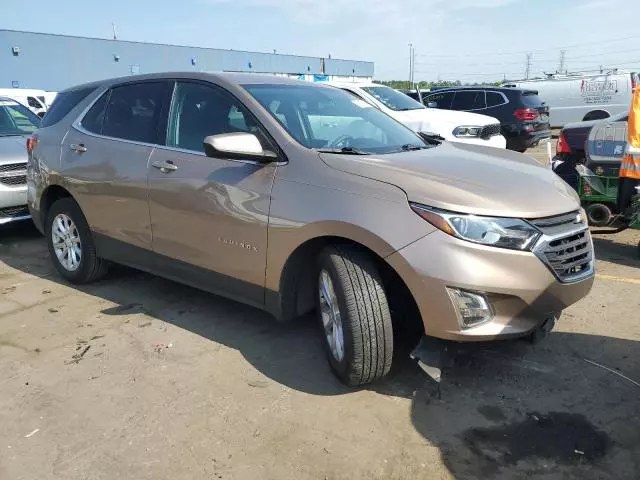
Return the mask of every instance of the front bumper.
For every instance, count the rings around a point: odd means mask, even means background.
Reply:
[[[424,325],[426,335],[449,340],[464,341],[481,341],[524,336],[533,331],[551,317],[556,317],[559,312],[587,295],[592,287],[594,276],[592,271],[586,278],[570,283],[561,283],[548,266],[533,253],[510,250],[485,246],[457,239],[438,230],[386,258],[405,281],[417,303]],[[492,307],[494,315],[491,321],[472,328],[462,329],[456,310],[445,288],[450,287],[484,293]]]
[[[0,225],[18,221],[28,220],[30,217],[27,207],[27,189],[26,185],[16,186],[6,186],[0,183]]]
[[[505,149],[507,144],[505,137],[501,135],[495,135],[486,139],[475,137],[452,137],[451,140],[453,142],[457,142],[476,145]]]

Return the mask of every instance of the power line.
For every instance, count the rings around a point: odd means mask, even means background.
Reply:
[[[420,55],[418,56],[424,56],[432,58],[449,58],[472,57],[497,56],[522,54],[531,53],[547,53],[554,50],[552,47],[547,49],[528,50],[510,51],[502,51],[481,53],[457,55],[432,55],[428,54]],[[580,43],[576,44],[570,44],[559,47],[563,49],[576,48],[580,48],[584,46],[596,45],[600,45],[604,43],[611,43],[635,39],[640,39],[640,36],[637,35],[629,37]]]

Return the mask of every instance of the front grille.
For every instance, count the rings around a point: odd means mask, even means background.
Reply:
[[[482,138],[489,138],[493,136],[498,135],[501,133],[501,126],[498,122],[498,124],[493,124],[484,126],[481,131],[479,136]]]
[[[25,216],[29,215],[29,211],[27,206],[16,206],[10,207],[0,208],[0,218],[7,218],[14,217]]]
[[[4,184],[5,185],[12,186],[25,185],[26,183],[26,175],[18,175],[20,176],[6,177],[0,177],[0,183]]]
[[[0,172],[7,172],[26,169],[26,163],[14,163],[12,164],[8,164],[0,165]]]
[[[590,235],[584,218],[577,212],[572,212],[562,215],[533,220],[529,221],[544,233],[534,249],[536,254],[555,274],[561,281],[566,282],[574,281],[590,275],[593,271],[594,259]]]

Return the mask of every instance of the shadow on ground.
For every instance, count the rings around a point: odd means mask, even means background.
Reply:
[[[380,394],[408,398],[411,402],[411,419],[416,430],[440,449],[443,461],[456,479],[566,478],[587,479],[605,478],[628,479],[637,478],[640,471],[640,389],[630,381],[585,360],[590,360],[640,382],[640,342],[608,337],[569,333],[552,333],[541,344],[532,345],[525,341],[453,346],[439,388],[407,357],[411,344],[399,343],[393,371],[389,378],[368,387]],[[117,267],[103,282],[74,288],[117,304],[101,312],[106,315],[123,316],[141,312],[237,350],[257,369],[274,381],[303,392],[318,395],[347,395],[352,392],[333,378],[323,356],[313,317],[307,317],[288,324],[278,324],[263,312],[153,276]],[[0,245],[0,260],[17,269],[61,283],[49,260],[43,239],[28,226],[3,233]]]
[[[594,248],[598,259],[612,263],[633,267],[640,268],[640,245],[636,242],[640,241],[640,231],[635,231],[637,239],[633,244],[623,243],[619,242],[615,235],[599,235],[593,237]],[[626,233],[632,233],[631,231]]]

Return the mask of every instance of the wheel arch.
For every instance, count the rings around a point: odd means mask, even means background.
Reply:
[[[603,109],[597,109],[590,111],[584,115],[583,120],[584,121],[596,120],[608,118],[611,116],[609,112]]]
[[[46,223],[48,212],[52,205],[58,200],[62,198],[70,198],[75,200],[72,194],[65,188],[56,184],[48,186],[42,193],[41,195],[39,204],[40,216],[43,227]]]
[[[373,259],[380,273],[394,319],[402,318],[402,325],[412,329],[416,327],[423,330],[422,322],[416,302],[412,293],[405,282],[396,270],[374,246],[345,236],[325,234],[309,238],[298,246],[288,257],[281,270],[278,294],[269,294],[271,301],[267,297],[267,307],[280,321],[289,321],[308,313],[315,308],[317,258],[322,250],[329,245],[345,245],[354,246],[366,252],[369,257]]]

